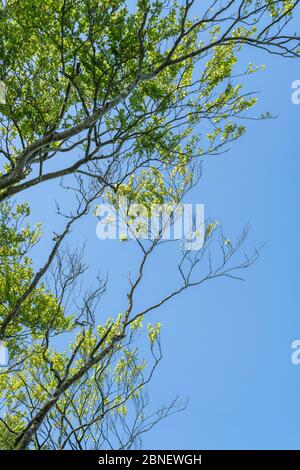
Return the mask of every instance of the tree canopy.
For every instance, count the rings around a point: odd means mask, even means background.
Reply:
[[[123,311],[99,321],[98,304],[107,287],[106,280],[100,277],[77,298],[74,293],[86,269],[82,251],[66,247],[65,242],[74,224],[93,210],[99,201],[117,204],[119,197],[127,197],[130,203],[141,203],[150,211],[153,204],[179,203],[200,176],[200,164],[204,157],[221,154],[245,132],[244,120],[256,103],[256,95],[244,90],[244,78],[262,70],[264,66],[241,59],[249,52],[260,50],[293,60],[300,56],[300,38],[293,30],[293,14],[300,0],[248,0],[198,1],[140,0],[136,2],[97,0],[2,0],[0,19],[0,80],[6,87],[0,103],[0,275],[0,340],[7,343],[10,353],[10,364],[0,371],[0,449],[52,449],[129,448],[138,444],[141,435],[161,419],[182,408],[177,401],[146,417],[148,399],[145,388],[161,358],[160,323],[152,324],[148,315],[187,289],[219,277],[240,278],[240,273],[257,259],[257,251],[239,260],[238,253],[248,233],[247,226],[236,241],[229,241],[216,221],[207,221],[203,248],[193,253],[183,250],[177,265],[180,283],[162,298],[144,306],[136,305],[137,292],[152,253],[164,245],[161,232],[154,240],[137,241],[140,251],[136,275],[129,278],[127,297]],[[64,177],[75,192],[77,206],[64,216],[65,228],[54,239],[45,260],[37,270],[30,254],[39,247],[42,227],[30,225],[30,206],[17,200],[31,188],[38,193],[40,184]],[[139,351],[140,336],[148,346],[148,362]]]

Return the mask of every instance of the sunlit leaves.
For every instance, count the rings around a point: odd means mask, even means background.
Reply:
[[[33,268],[32,261],[29,255],[30,251],[37,243],[41,235],[41,229],[39,225],[33,228],[25,221],[29,214],[29,207],[25,204],[13,207],[7,203],[2,203],[0,209],[0,319],[4,320],[16,306],[18,301],[30,286],[35,273]],[[45,332],[53,319],[52,327],[53,331],[62,331],[71,327],[73,319],[64,316],[63,310],[55,296],[41,284],[34,289],[21,305],[17,317],[10,322],[6,333],[10,340],[10,352],[13,353],[15,348],[21,347],[23,341],[16,339],[29,329],[28,336],[37,337]]]

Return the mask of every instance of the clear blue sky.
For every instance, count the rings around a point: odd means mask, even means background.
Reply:
[[[300,162],[299,157],[300,107],[291,103],[291,82],[300,78],[299,62],[259,53],[252,48],[243,53],[245,59],[256,64],[265,63],[267,67],[264,72],[254,75],[247,80],[249,90],[260,90],[258,111],[269,111],[279,116],[276,120],[259,122],[247,121],[248,133],[222,157],[209,157],[203,161],[203,178],[189,197],[189,202],[200,202],[205,204],[206,215],[221,220],[229,236],[237,235],[245,223],[251,221],[250,245],[257,246],[267,242],[258,262],[246,272],[246,283],[221,279],[191,291],[166,306],[152,319],[159,318],[163,324],[162,337],[164,359],[150,387],[150,395],[154,406],[169,402],[177,394],[183,398],[190,397],[187,410],[164,421],[144,437],[144,448],[161,449],[300,449],[299,407],[300,387],[300,368],[291,364],[291,342],[300,338],[299,294],[299,231]],[[124,287],[128,270],[135,265],[131,244],[97,240],[95,233],[95,219],[90,215],[72,236],[77,241],[86,240],[86,259],[91,265],[90,281],[98,269],[110,272],[109,294],[103,305],[104,314],[119,311],[125,305]],[[153,261],[145,282],[141,301],[146,302],[156,298],[178,279],[171,272],[167,277],[166,269],[172,262],[177,247],[160,252],[160,256]],[[56,185],[51,183],[39,187],[23,196],[33,204],[32,220],[43,220],[46,231],[54,230],[53,202]],[[40,253],[40,263],[46,255],[45,251]]]

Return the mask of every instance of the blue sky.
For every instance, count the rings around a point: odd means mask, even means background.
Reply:
[[[188,202],[204,203],[206,215],[221,221],[229,238],[238,234],[247,222],[252,223],[248,246],[257,246],[267,242],[257,263],[245,273],[246,283],[223,279],[211,282],[187,293],[161,309],[153,318],[162,321],[162,342],[164,358],[148,390],[154,407],[166,403],[177,395],[190,399],[187,410],[162,422],[144,437],[144,448],[163,449],[300,449],[299,408],[300,368],[291,363],[291,342],[300,338],[299,297],[299,185],[300,163],[299,159],[300,107],[291,103],[291,83],[300,78],[299,62],[260,53],[253,48],[242,53],[245,60],[258,64],[266,64],[266,70],[247,79],[248,90],[260,90],[258,112],[269,111],[279,116],[273,121],[247,121],[247,133],[223,156],[206,158],[203,162],[203,178],[189,196]],[[79,243],[86,240],[86,259],[92,267],[86,283],[92,282],[95,272],[101,269],[109,274],[109,293],[103,304],[103,315],[119,312],[125,304],[124,290],[128,270],[135,267],[135,249],[128,243],[113,241],[99,241],[95,234],[96,220],[90,215],[73,234],[73,241]],[[178,246],[162,251],[151,263],[139,299],[142,304],[158,297],[178,280],[171,268]],[[56,219],[53,213],[56,184],[43,184],[22,196],[31,202],[33,220],[42,221],[46,231],[55,230]],[[45,250],[40,252],[40,264],[47,255],[45,242]]]

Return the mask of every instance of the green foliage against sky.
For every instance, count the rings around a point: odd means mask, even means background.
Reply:
[[[221,153],[245,132],[244,119],[256,102],[256,97],[242,87],[242,78],[262,69],[260,64],[240,62],[241,51],[260,49],[285,57],[299,58],[299,37],[286,30],[299,0],[225,0],[220,2],[139,0],[136,4],[119,0],[9,0],[2,3],[0,18],[0,79],[6,86],[6,99],[0,103],[0,340],[5,341],[10,351],[11,365],[0,373],[0,391],[2,410],[0,416],[0,448],[21,449],[97,448],[107,445],[107,430],[120,425],[124,430],[128,406],[133,406],[142,422],[127,437],[127,447],[133,446],[144,429],[143,391],[161,357],[159,338],[160,324],[142,323],[147,315],[186,289],[215,277],[234,277],[235,270],[247,267],[256,259],[256,254],[234,267],[228,265],[244,240],[247,232],[235,243],[223,236],[220,225],[212,221],[206,228],[204,248],[192,258],[185,253],[178,264],[182,285],[162,299],[139,310],[135,309],[136,291],[142,279],[147,260],[161,240],[147,247],[140,245],[142,256],[136,279],[130,279],[126,305],[121,313],[111,314],[100,324],[97,319],[98,302],[107,287],[101,278],[94,290],[87,290],[78,303],[68,301],[80,277],[86,270],[78,253],[63,250],[63,243],[73,223],[91,211],[95,201],[109,201],[116,204],[121,195],[148,208],[157,203],[178,203],[197,178],[201,158]],[[38,271],[34,267],[31,256],[42,235],[41,226],[31,227],[28,223],[30,208],[25,204],[12,203],[12,198],[34,187],[38,195],[39,185],[65,176],[76,191],[78,206],[66,216],[65,230],[54,238],[48,259]],[[216,233],[221,241],[221,264],[214,268],[210,259],[207,274],[194,278],[193,274]],[[148,343],[153,366],[147,368],[135,342],[143,334]],[[166,409],[156,418],[167,416],[170,410]],[[65,347],[58,347],[58,336]]]
[[[31,284],[35,274],[29,254],[30,250],[35,246],[41,235],[40,227],[30,228],[29,224],[23,224],[24,220],[29,214],[29,207],[25,205],[17,205],[14,209],[8,203],[1,205],[0,218],[0,237],[1,241],[0,252],[0,272],[1,276],[0,291],[0,317],[3,323],[9,311],[13,310],[18,301],[24,294]],[[22,333],[24,329],[29,331],[33,338],[42,334],[47,330],[55,312],[55,319],[52,326],[54,331],[66,330],[71,324],[71,319],[65,318],[62,309],[54,295],[46,289],[44,285],[40,283],[22,304],[19,310],[10,323],[6,332],[6,337],[12,337],[10,344],[10,350],[13,355],[14,348],[19,348],[22,343],[22,339],[18,337],[18,332]]]
[[[182,167],[193,156],[218,152],[225,143],[240,137],[245,128],[235,119],[254,105],[255,97],[244,94],[240,84],[231,80],[242,45],[269,49],[276,54],[297,57],[297,40],[291,36],[287,41],[277,28],[285,23],[297,2],[279,1],[258,1],[224,2],[223,9],[200,7],[196,1],[172,2],[140,0],[134,9],[122,1],[109,2],[96,0],[58,0],[49,2],[25,0],[21,2],[7,1],[0,19],[0,77],[7,86],[7,103],[1,106],[0,122],[3,139],[3,175],[0,179],[0,188],[3,198],[46,180],[71,173],[92,163],[101,167],[110,164],[117,154],[122,156],[130,170],[156,162]],[[71,166],[63,158],[67,149],[78,150],[81,156]],[[61,173],[48,171],[48,160],[54,160]],[[204,123],[204,133],[193,132],[198,122]],[[258,67],[251,63],[243,72],[252,74]]]

